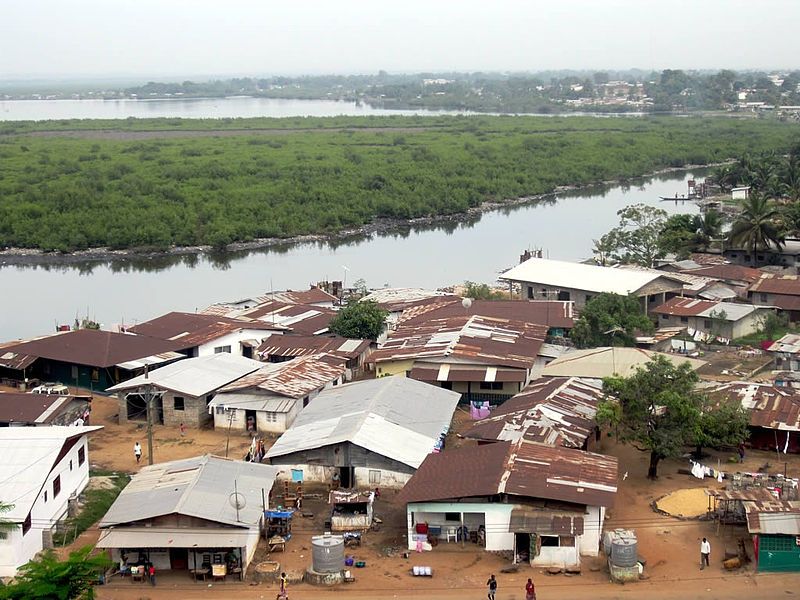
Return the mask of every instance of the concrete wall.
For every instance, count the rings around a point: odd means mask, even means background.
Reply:
[[[482,514],[486,532],[486,550],[491,551],[514,550],[514,534],[508,531],[511,513],[515,505],[498,503],[484,503],[432,502],[430,503],[412,503],[407,505],[408,546],[410,550],[414,550],[416,545],[413,536],[415,523],[426,521],[432,524],[444,523],[444,513],[451,512]],[[438,515],[438,521],[434,522],[433,515]],[[416,518],[416,513],[420,513],[421,518]]]
[[[243,341],[256,339],[262,341],[276,333],[271,331],[256,329],[247,329],[228,334],[202,345],[198,347],[196,356],[205,356],[215,354],[218,347],[230,346],[230,353],[238,356],[242,356],[242,349],[241,342]]]
[[[376,364],[376,377],[381,377],[393,375],[400,375],[405,376],[406,372],[410,372],[412,370],[414,362],[413,358],[408,360],[392,361],[382,362]]]
[[[31,510],[31,527],[23,536],[21,525],[9,532],[7,540],[0,540],[0,577],[10,577],[15,575],[18,568],[30,560],[44,548],[43,537],[46,531],[48,536],[57,521],[66,516],[68,499],[81,493],[87,485],[89,478],[89,456],[87,444],[87,435],[83,435],[51,470]],[[53,498],[53,481],[60,475],[61,489],[59,495]],[[83,464],[79,464],[78,453],[82,447],[86,455]]]
[[[209,394],[208,400],[204,397],[196,397],[179,394],[169,391],[165,391],[162,397],[163,417],[163,425],[178,427],[182,421],[187,427],[200,428],[211,420],[207,406],[209,401],[213,398],[213,394]],[[178,410],[174,408],[176,396],[184,398],[184,410]]]
[[[292,424],[298,413],[302,404],[302,400],[297,400],[288,412],[284,413],[261,411],[256,411],[256,427],[258,432],[265,432],[282,433]],[[214,428],[225,431],[229,426],[229,421],[231,430],[237,430],[242,431],[246,429],[246,409],[231,409],[232,415],[227,412],[218,412],[215,406],[213,416]]]
[[[708,334],[713,331],[715,335],[729,339],[736,339],[757,332],[765,315],[771,311],[768,310],[757,310],[737,321],[715,322],[711,317],[686,317],[684,322],[680,316],[674,315],[659,315],[659,327],[688,327]]]

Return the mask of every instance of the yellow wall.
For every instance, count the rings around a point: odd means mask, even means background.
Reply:
[[[401,375],[405,376],[406,372],[411,370],[414,363],[413,358],[408,360],[393,361],[381,362],[376,364],[376,377],[381,377],[395,375]]]

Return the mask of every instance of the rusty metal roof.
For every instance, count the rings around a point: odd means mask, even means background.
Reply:
[[[682,297],[674,297],[652,310],[653,313],[680,316],[698,316],[706,311],[715,309],[719,303],[714,301]]]
[[[777,275],[769,273],[764,273],[761,278],[752,284],[749,291],[794,296],[800,295],[800,278],[796,275]]]
[[[580,448],[594,431],[598,403],[603,397],[602,386],[598,382],[577,378],[555,377],[537,380],[528,385],[524,390],[502,404],[487,418],[481,420],[465,433],[464,437],[485,440],[517,441],[521,439],[572,448]]]
[[[771,345],[767,350],[771,352],[776,352],[792,354],[800,353],[800,335],[790,333],[785,335]]]
[[[399,312],[414,306],[420,306],[429,304],[444,299],[450,301],[456,301],[461,302],[461,298],[454,295],[452,293],[435,290],[430,290],[419,288],[382,288],[373,291],[363,298],[362,301],[371,301],[376,303],[382,308],[391,312]]]
[[[342,377],[345,371],[344,363],[340,361],[331,361],[329,356],[325,354],[315,354],[280,363],[269,363],[257,371],[245,376],[230,384],[220,388],[219,392],[228,392],[249,389],[261,389],[292,398],[301,398],[314,391],[320,390],[330,383]]]
[[[747,518],[748,531],[752,534],[767,534],[800,535],[800,502],[773,499],[762,501],[747,501],[743,502],[744,507]]]
[[[20,341],[15,342],[9,342],[0,344],[0,367],[3,367],[14,370],[22,370],[27,368],[33,364],[37,357],[32,355],[10,351],[7,348],[14,345],[19,345]]]
[[[48,424],[63,413],[76,397],[72,396],[9,392],[0,392],[0,422],[4,422],[20,424]]]
[[[693,269],[686,269],[679,271],[683,273],[702,276],[728,282],[740,282],[748,284],[757,281],[764,274],[760,270],[749,267],[731,264],[715,264]]]
[[[708,391],[708,396],[717,401],[734,400],[750,413],[750,426],[789,431],[800,431],[800,396],[794,388],[740,381],[722,384]]]
[[[369,351],[371,340],[350,339],[334,335],[317,335],[307,336],[303,335],[287,334],[288,335],[272,336],[266,340],[259,346],[257,351],[260,356],[267,358],[272,356],[288,358],[315,354],[323,352],[340,356],[346,359],[356,358]]]
[[[618,467],[617,458],[583,451],[524,441],[514,443],[499,442],[454,450],[428,456],[397,498],[406,503],[501,495],[552,500],[592,506],[612,506],[617,489]]]
[[[435,319],[479,315],[485,317],[506,319],[552,327],[571,329],[577,316],[573,302],[569,301],[482,300],[472,300],[470,306],[465,308],[460,298],[444,299],[421,306],[416,306],[404,310],[397,323],[419,324]]]
[[[432,320],[420,325],[402,325],[395,330],[378,350],[372,354],[371,361],[378,362],[411,359],[432,359],[455,358],[474,363],[530,369],[535,361],[546,335],[547,327],[523,322],[474,315],[469,317],[456,317]]]
[[[244,310],[237,313],[237,319],[250,320],[279,328],[287,329],[302,335],[318,335],[327,333],[329,323],[336,314],[335,310],[319,306],[300,304],[292,304],[269,300],[255,307]]]
[[[171,312],[154,319],[129,327],[128,331],[141,335],[166,340],[174,340],[180,343],[180,348],[188,348],[204,344],[234,332],[248,329],[261,330],[279,330],[284,328],[265,323],[231,319],[226,317],[197,313]]]
[[[749,489],[723,490],[718,490],[712,489],[706,490],[706,494],[719,500],[733,500],[750,501],[770,501],[775,499],[772,493],[767,488],[751,488]]]
[[[449,363],[439,364],[428,364],[421,362],[416,362],[411,370],[410,377],[415,380],[427,382],[440,382],[444,381],[459,382],[526,382],[527,374],[525,370],[512,368],[500,368],[488,366],[462,365]]]
[[[145,336],[88,329],[82,329],[73,331],[60,333],[30,341],[4,347],[4,354],[10,352],[55,360],[67,363],[99,367],[109,367],[140,359],[161,355],[168,357],[163,360],[171,360],[180,356],[171,352],[183,348],[181,343]]]

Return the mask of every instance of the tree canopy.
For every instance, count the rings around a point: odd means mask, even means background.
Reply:
[[[380,307],[374,301],[356,301],[350,303],[339,311],[329,324],[330,331],[347,338],[364,339],[377,339],[384,330],[385,322],[388,312]]]
[[[76,551],[71,552],[66,560],[60,562],[53,550],[46,550],[37,558],[22,566],[13,582],[5,587],[0,587],[0,600],[71,600],[86,597],[93,598],[92,585],[98,581],[99,576],[110,564],[110,560],[103,554],[91,556],[92,546],[86,546]]]
[[[604,379],[603,388],[608,397],[598,406],[597,421],[602,425],[607,425],[618,440],[650,454],[648,478],[656,478],[658,465],[661,459],[680,456],[687,446],[699,446],[734,445],[746,438],[746,425],[740,410],[712,407],[696,389],[698,377],[687,362],[677,366],[662,356],[657,356],[629,377],[611,377]]]
[[[464,297],[479,300],[499,300],[506,297],[502,292],[489,286],[487,283],[476,283],[468,280],[464,282]]]
[[[602,293],[590,300],[580,312],[580,316],[570,333],[570,337],[578,348],[587,348],[605,346],[635,346],[635,332],[651,333],[654,329],[652,321],[644,314],[638,298],[610,293]]]
[[[634,204],[619,210],[617,214],[620,218],[620,224],[603,236],[599,242],[595,242],[596,248],[604,247],[611,249],[610,256],[623,263],[635,264],[646,267],[653,267],[657,258],[662,258],[666,253],[660,242],[661,235],[667,220],[667,213],[662,209],[642,204]]]
[[[780,214],[778,208],[764,196],[752,192],[748,198],[741,203],[741,210],[730,231],[730,243],[734,245],[752,252],[754,266],[756,262],[757,250],[766,250],[772,247],[780,249],[784,242],[784,235],[781,230]]]

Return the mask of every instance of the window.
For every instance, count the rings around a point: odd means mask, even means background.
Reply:
[[[661,314],[661,319],[667,321],[665,320],[669,320],[669,315],[665,314]]]
[[[453,387],[452,382],[448,381],[442,381],[444,382],[440,382],[440,387],[447,390],[452,390]]]
[[[593,296],[589,294],[588,293],[585,297],[585,300],[587,303],[592,300]]]
[[[0,542],[4,541],[8,539],[8,532],[4,531],[0,531]]]
[[[73,469],[73,462],[71,459],[69,462],[69,470],[72,471]]]
[[[215,408],[215,414],[225,414],[225,410],[224,406],[220,405],[217,405]]]
[[[503,390],[503,382],[480,382],[480,390]]]
[[[561,547],[575,547],[575,536],[560,536],[559,542]]]
[[[31,528],[32,524],[31,518],[31,514],[29,513],[24,521],[22,525],[22,532],[24,536]]]
[[[81,446],[78,450],[78,462],[79,466],[84,464],[84,463],[86,459],[85,446]]]
[[[94,382],[99,382],[99,370],[97,369],[92,369],[91,374],[91,380]]]
[[[266,415],[266,420],[269,422],[277,422],[277,413],[273,412],[267,412]]]
[[[43,501],[46,503],[48,499],[48,494],[47,490],[45,490],[43,496]]]
[[[71,378],[78,381],[79,375],[78,367],[73,365],[71,368]]]
[[[681,316],[680,318],[680,322],[683,323],[688,323],[688,317],[684,316]]]
[[[374,485],[380,484],[381,480],[381,470],[375,470],[369,469],[369,484]]]
[[[712,325],[712,324],[711,320],[706,319],[705,321],[704,319],[704,328],[707,329],[711,329]]]
[[[461,518],[460,513],[456,512],[449,512],[445,513],[445,521],[456,521],[460,522]]]
[[[225,345],[225,346],[214,347],[214,352],[215,354],[222,353],[231,353],[231,346],[229,345]]]
[[[59,494],[61,490],[61,486],[60,475],[57,475],[53,481],[53,498],[56,498]]]
[[[184,397],[175,396],[173,400],[173,407],[175,411],[183,411],[185,406]]]
[[[560,542],[559,536],[555,535],[541,535],[541,547],[559,547],[559,540]]]
[[[768,295],[765,293],[760,293],[760,301],[763,302],[767,302],[768,300]]]

